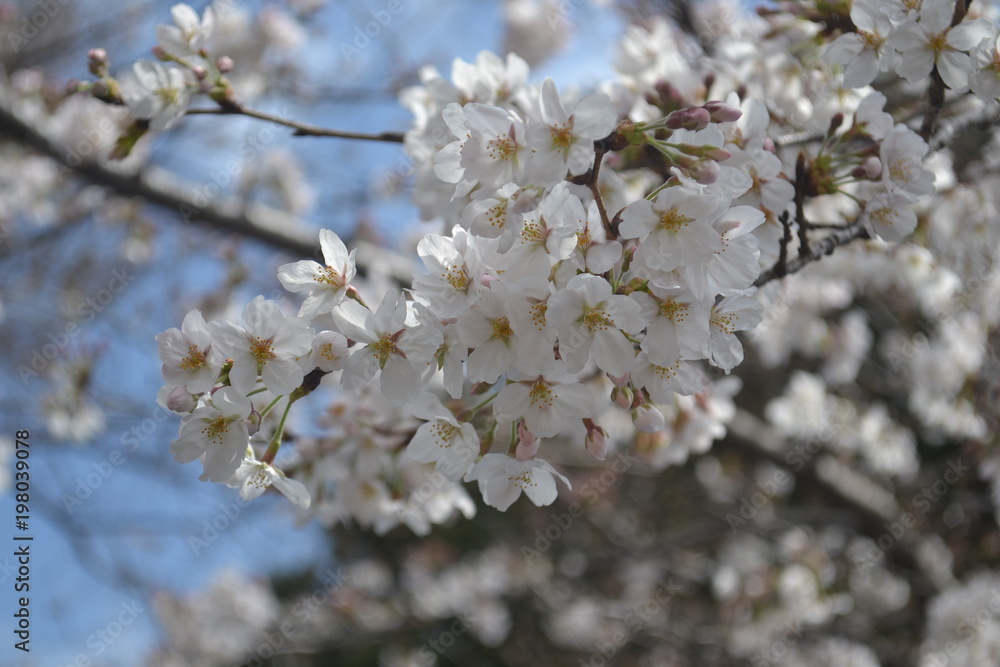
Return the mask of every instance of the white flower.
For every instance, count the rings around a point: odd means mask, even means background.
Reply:
[[[299,309],[299,316],[310,320],[319,314],[327,313],[342,301],[356,273],[355,250],[348,251],[342,240],[333,231],[324,229],[320,233],[320,240],[325,266],[313,260],[302,260],[279,267],[277,278],[289,292],[305,292],[309,294]]]
[[[677,359],[669,363],[657,364],[651,361],[646,351],[642,351],[636,358],[630,376],[636,386],[646,389],[654,402],[665,405],[672,404],[675,394],[686,395],[694,395],[703,389],[707,381],[704,375],[694,363],[681,359]]]
[[[149,120],[149,127],[154,130],[167,130],[184,116],[191,100],[191,92],[184,70],[176,67],[166,67],[158,63],[141,60],[132,65],[136,82],[126,88],[124,100],[134,118]]]
[[[407,446],[407,454],[416,461],[423,463],[435,463],[438,471],[451,481],[458,481],[469,472],[479,455],[480,442],[474,426],[467,422],[459,422],[450,411],[445,408],[437,397],[425,391],[410,408],[413,414],[426,422],[420,426]]]
[[[192,310],[184,318],[181,329],[171,328],[155,337],[158,344],[159,355],[163,363],[162,368],[163,377],[168,384],[174,387],[183,387],[191,393],[200,393],[210,390],[215,384],[224,360],[212,342],[212,335],[200,311]]]
[[[506,511],[523,492],[539,507],[550,505],[558,495],[555,479],[557,476],[568,488],[572,488],[567,478],[560,474],[546,461],[536,458],[521,461],[503,454],[486,454],[466,476],[466,481],[477,481],[485,503],[501,511]]]
[[[548,78],[542,83],[539,100],[540,118],[530,117],[528,125],[528,140],[534,151],[530,165],[530,177],[538,185],[549,185],[562,180],[568,170],[571,175],[582,174],[592,167],[595,155],[594,141],[605,137],[611,133],[617,121],[617,113],[609,98],[601,92],[585,97],[576,105],[571,113],[564,107],[553,80]]]
[[[970,54],[976,71],[969,79],[969,85],[972,91],[984,102],[989,102],[1000,97],[1000,37],[983,40],[975,50]]]
[[[525,375],[513,371],[507,375],[513,382],[502,389],[494,402],[494,412],[496,416],[513,421],[522,417],[532,433],[538,437],[552,437],[558,434],[571,417],[584,418],[594,414],[594,399],[589,389],[578,383],[576,376],[565,371],[565,365],[561,362],[555,362],[541,374]]]
[[[708,356],[709,325],[708,320],[709,310],[706,304],[697,299],[685,288],[664,288],[654,283],[649,283],[650,292],[634,292],[628,296],[640,306],[642,319],[647,323],[645,336],[640,346],[652,363],[670,366],[680,358],[704,358]]]
[[[440,318],[455,317],[467,311],[474,299],[481,284],[480,280],[485,272],[485,266],[479,258],[471,237],[461,228],[456,227],[451,237],[428,234],[418,243],[417,250],[429,274],[415,276],[413,280],[414,289]]]
[[[284,495],[294,504],[304,509],[309,509],[311,502],[309,492],[301,482],[287,478],[284,472],[264,462],[258,461],[251,456],[247,456],[243,461],[240,466],[226,483],[230,488],[240,488],[239,495],[245,502],[256,498],[263,494],[267,487],[272,486]]]
[[[342,334],[332,331],[321,331],[314,336],[312,354],[309,359],[309,368],[318,368],[323,371],[330,372],[343,369],[347,362],[349,353],[348,341]]]
[[[640,243],[635,253],[632,266],[638,275],[653,278],[655,273],[672,271],[679,266],[707,262],[722,245],[721,235],[710,224],[728,208],[728,200],[715,195],[696,193],[682,186],[668,187],[658,194],[654,202],[643,199],[631,204],[622,212],[621,237],[639,239]]]
[[[508,274],[521,278],[532,276],[548,277],[551,266],[554,261],[567,259],[573,252],[577,244],[578,219],[572,217],[572,211],[567,202],[576,196],[569,193],[567,182],[560,182],[545,196],[534,210],[525,214],[519,236],[504,257],[507,263],[504,269]]]
[[[177,4],[170,9],[175,25],[157,25],[156,32],[159,46],[167,53],[176,56],[186,56],[198,54],[205,46],[210,37],[214,24],[214,16],[212,7],[207,7],[200,21],[196,11],[186,4]]]
[[[249,399],[233,387],[223,387],[212,394],[203,405],[184,417],[181,423],[179,437],[171,442],[171,454],[179,463],[186,463],[201,457],[205,476],[213,482],[226,482],[236,470],[246,451],[249,440],[249,433],[247,420],[253,408]]]
[[[571,372],[580,372],[592,356],[598,367],[615,377],[624,375],[632,365],[635,355],[634,346],[624,333],[635,334],[642,330],[644,325],[639,304],[624,295],[613,295],[611,285],[604,278],[590,274],[580,274],[571,279],[565,288],[550,296],[547,316],[555,325],[558,333],[560,354]]]
[[[965,21],[951,28],[954,1],[935,0],[923,2],[920,8],[919,23],[912,16],[892,33],[891,40],[892,45],[903,53],[895,71],[910,82],[920,82],[928,76],[935,64],[944,83],[953,90],[960,92],[967,89],[968,77],[974,70],[970,58],[964,51],[968,51],[993,35],[992,23],[985,19]]]
[[[923,159],[928,150],[928,146],[921,137],[903,124],[898,124],[883,141],[880,148],[880,158],[883,166],[882,173],[882,184],[892,193],[903,192],[915,195],[926,195],[934,192],[934,174],[923,167]]]
[[[259,375],[265,388],[276,394],[289,394],[302,383],[305,371],[295,359],[312,351],[314,332],[303,319],[296,317],[286,317],[280,310],[276,302],[258,296],[245,307],[243,314],[244,328],[225,322],[214,321],[209,325],[213,335],[223,354],[233,359],[233,365],[229,373],[230,384],[242,393],[247,394],[252,390]]]
[[[519,179],[522,168],[522,155],[525,151],[524,141],[525,137],[524,123],[514,111],[492,106],[473,103],[459,109],[457,104],[449,105],[448,112],[444,117],[452,131],[461,141],[459,164],[464,171],[461,177],[470,182],[496,188]],[[462,115],[460,122],[457,115],[460,109]]]
[[[345,301],[332,311],[333,319],[343,334],[357,343],[344,371],[342,381],[346,389],[353,390],[369,383],[380,370],[380,387],[383,394],[393,405],[403,405],[416,399],[426,379],[424,375],[443,340],[442,334],[432,326],[420,324],[407,326],[407,302],[399,292],[392,290],[386,294],[378,310],[374,313],[352,300]]]
[[[713,306],[710,315],[710,361],[728,373],[744,359],[742,345],[734,332],[755,327],[762,320],[762,305],[756,301],[744,296],[731,296],[723,299]]]
[[[908,198],[900,194],[886,193],[880,193],[867,200],[861,219],[867,229],[873,234],[887,241],[899,241],[907,237],[915,230],[917,223],[917,217],[910,207],[910,202]]]
[[[457,325],[461,340],[465,346],[472,349],[466,364],[468,378],[470,382],[481,382],[493,383],[511,367],[515,356],[513,345],[515,334],[511,326],[504,302],[492,290],[483,293],[475,305],[460,316]]]
[[[855,0],[850,12],[851,20],[858,31],[843,34],[831,43],[826,51],[825,56],[829,62],[846,66],[844,72],[844,87],[857,88],[866,86],[873,81],[879,71],[887,71],[894,67],[898,59],[895,49],[886,46],[887,38],[893,28],[892,22],[875,0]]]

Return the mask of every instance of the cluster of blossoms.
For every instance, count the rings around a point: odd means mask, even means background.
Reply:
[[[669,83],[636,65],[639,34],[623,47],[622,78],[585,97],[560,93],[551,78],[532,86],[527,64],[516,55],[480,54],[475,63],[455,62],[450,82],[430,67],[421,72],[422,84],[401,93],[416,119],[404,142],[415,168],[416,201],[425,217],[441,220],[448,234],[426,234],[416,247],[424,267],[407,290],[391,289],[369,306],[356,279],[355,256],[331,230],[321,231],[322,263],[308,259],[280,267],[277,277],[287,290],[305,296],[296,316],[260,296],[244,308],[242,325],[205,321],[197,311],[159,337],[168,407],[185,415],[171,452],[180,462],[202,460],[205,479],[241,487],[245,498],[272,484],[302,507],[310,503],[306,487],[274,467],[290,406],[322,384],[343,392],[380,393],[391,421],[363,418],[364,409],[345,408],[340,417],[359,426],[338,441],[354,460],[337,462],[353,472],[329,488],[316,473],[322,461],[301,459],[290,465],[325,503],[316,512],[385,530],[402,521],[421,533],[456,509],[473,511],[459,483],[477,481],[486,504],[506,510],[523,491],[537,506],[551,504],[564,477],[540,454],[542,442],[565,436],[600,461],[620,442],[634,442],[654,466],[682,462],[724,434],[737,384],[710,381],[710,367],[728,373],[744,359],[737,333],[760,323],[764,307],[754,293],[762,268],[784,260],[793,227],[803,236],[802,199],[840,194],[845,202],[861,202],[854,222],[886,241],[899,241],[918,224],[910,204],[934,190],[932,173],[921,166],[928,146],[913,130],[884,113],[885,96],[872,90],[830,117],[818,152],[793,160],[779,148],[786,130],[768,106],[725,77],[690,86],[691,71]],[[174,26],[160,27],[161,52],[196,54],[213,21],[210,9],[201,18],[177,5]],[[284,411],[277,425],[262,422],[283,401]],[[377,466],[359,460],[373,442]],[[233,103],[227,88],[219,104]],[[435,493],[417,493],[422,483]]]

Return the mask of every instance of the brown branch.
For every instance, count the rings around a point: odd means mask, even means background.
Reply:
[[[856,221],[856,222],[838,231],[833,232],[815,243],[811,246],[809,255],[801,256],[794,260],[787,262],[783,270],[779,269],[778,265],[760,275],[753,285],[759,287],[771,281],[799,271],[809,264],[816,261],[827,255],[832,254],[837,247],[846,245],[857,239],[865,239],[870,238],[867,228]]]
[[[617,237],[607,213],[603,198],[598,185],[599,173],[606,151],[603,147],[599,146],[595,148],[595,156],[594,165],[589,180],[587,184],[596,202],[603,226],[608,240],[613,240]]]
[[[267,121],[294,129],[293,136],[306,136],[327,137],[395,143],[402,143],[404,139],[404,134],[400,132],[383,132],[374,134],[330,129],[297,121],[287,118],[249,108],[236,103],[224,107],[212,108],[197,108],[188,110],[186,115],[241,115]]]
[[[928,90],[927,111],[924,117],[919,134],[925,141],[929,141],[934,133],[935,127],[944,105],[946,87],[936,63],[931,71],[931,82]],[[951,26],[957,26],[964,18],[968,9],[966,0],[956,0]]]

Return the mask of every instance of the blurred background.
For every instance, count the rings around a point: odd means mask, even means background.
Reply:
[[[276,267],[312,255],[319,228],[411,257],[418,236],[431,230],[411,203],[411,165],[399,145],[300,137],[253,119],[202,114],[142,140],[129,160],[92,169],[90,152],[108,151],[115,136],[101,129],[105,105],[84,96],[63,98],[70,79],[88,79],[87,50],[105,47],[114,74],[150,52],[156,24],[169,23],[171,2],[0,2],[0,102],[30,110],[38,135],[17,124],[5,110],[0,122],[0,417],[0,522],[13,524],[14,432],[30,430],[32,651],[13,650],[15,547],[0,546],[2,665],[81,665],[545,665],[912,664],[926,642],[955,636],[965,656],[947,664],[996,664],[978,640],[1000,642],[1000,547],[989,478],[997,377],[991,345],[962,377],[977,439],[960,430],[932,429],[908,412],[875,341],[868,340],[859,379],[827,397],[812,378],[824,373],[822,357],[747,345],[747,362],[709,400],[737,415],[728,433],[707,455],[673,460],[662,442],[635,443],[650,456],[579,464],[569,472],[574,488],[546,509],[521,501],[505,514],[481,506],[475,522],[458,518],[420,538],[399,527],[384,535],[296,519],[288,502],[271,494],[247,505],[230,488],[198,482],[199,466],[176,464],[168,452],[180,421],[155,402],[162,382],[154,335],[176,325],[191,308],[238,321],[241,305],[258,294],[282,300]],[[702,36],[716,5],[664,1],[524,0],[410,2],[370,43],[353,50],[358,29],[387,5],[382,0],[261,2],[229,0],[212,49],[234,58],[233,85],[256,108],[318,125],[362,132],[405,131],[413,119],[397,98],[427,64],[448,75],[455,57],[471,62],[481,50],[518,52],[530,62],[535,83],[549,76],[585,92],[611,76],[620,38],[629,24],[665,16],[679,32]],[[800,320],[780,315],[768,325],[849,346],[852,328],[915,331],[918,311],[890,296],[856,293],[834,281],[835,266],[809,274],[786,297],[814,304]],[[141,170],[160,192],[203,193],[226,214],[207,221],[155,197],[133,176]],[[788,433],[789,415],[816,409],[812,432]],[[994,274],[991,260],[980,286],[963,291],[988,300]],[[317,433],[316,415],[301,414],[292,430]],[[263,219],[281,232],[270,236],[247,223]],[[225,177],[226,163],[241,160],[237,175]],[[920,521],[902,526],[908,508]],[[899,265],[926,260],[916,252]]]

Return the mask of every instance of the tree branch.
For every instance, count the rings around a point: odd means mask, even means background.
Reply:
[[[759,276],[754,285],[759,287],[771,281],[799,271],[809,264],[816,261],[827,255],[832,254],[837,247],[846,245],[857,239],[865,239],[870,238],[867,228],[856,221],[850,225],[832,233],[812,244],[808,255],[801,255],[795,259],[787,262],[784,266],[777,265],[766,271]]]
[[[395,143],[403,143],[405,134],[398,132],[383,132],[375,134],[346,131],[325,128],[301,122],[253,109],[235,103],[229,106],[214,108],[202,108],[188,109],[187,115],[241,115],[271,122],[294,129],[293,136],[306,136],[327,137]]]

